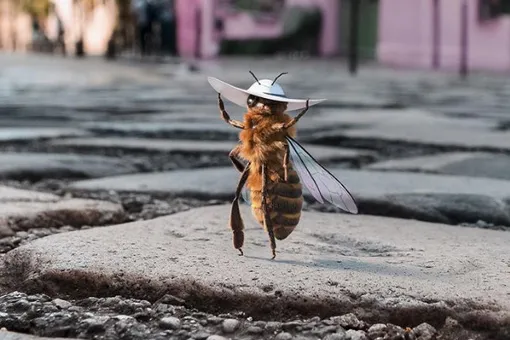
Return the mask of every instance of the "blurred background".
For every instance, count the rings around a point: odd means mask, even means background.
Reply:
[[[418,1],[396,0],[122,0],[0,0],[0,49],[10,51],[32,51],[80,56],[130,57],[143,55],[157,59],[172,57],[208,59],[228,55],[261,55],[290,54],[301,57],[343,57],[353,70],[359,62],[375,62],[393,66],[441,69],[457,69],[464,73],[469,69],[507,70],[510,66],[510,0],[422,0]]]
[[[99,179],[85,195],[94,196],[99,189],[108,192],[105,198],[121,200],[137,214],[153,207],[154,192],[161,196],[221,199],[230,200],[237,173],[222,176],[225,191],[209,194],[207,189],[219,183],[203,183],[196,187],[175,187],[171,179],[174,173],[165,174],[165,186],[149,174],[161,171],[226,167],[233,172],[227,155],[238,139],[237,131],[220,120],[215,91],[207,84],[206,76],[214,76],[245,89],[255,81],[247,71],[251,70],[260,78],[272,78],[284,71],[289,73],[278,80],[291,98],[327,98],[326,102],[316,106],[299,123],[299,138],[323,164],[335,170],[358,197],[377,197],[378,201],[360,199],[361,213],[397,216],[452,223],[476,223],[481,220],[510,226],[509,208],[498,200],[510,197],[505,185],[510,185],[510,125],[508,96],[510,63],[510,0],[0,0],[0,158],[4,156],[0,170],[0,180],[5,184],[66,194],[88,186],[74,181]],[[498,217],[465,195],[445,213],[446,194],[475,195],[477,201],[492,197],[502,215]],[[232,118],[241,119],[244,109],[225,101]],[[161,201],[160,215],[177,209],[173,203]],[[205,178],[202,173],[187,172],[189,186],[197,185],[195,178]],[[466,177],[488,180],[466,184]],[[413,177],[418,173],[434,174],[439,177]],[[132,192],[149,194],[148,200]],[[115,177],[126,174],[145,177]]]

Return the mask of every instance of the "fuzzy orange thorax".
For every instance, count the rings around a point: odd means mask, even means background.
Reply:
[[[297,134],[294,126],[286,130],[279,129],[280,124],[289,122],[292,118],[287,114],[283,112],[270,114],[261,113],[254,110],[249,110],[244,116],[244,124],[245,128],[240,133],[241,148],[240,152],[240,156],[250,163],[251,172],[246,186],[252,190],[260,190],[262,185],[261,170],[263,163],[268,167],[270,181],[275,182],[280,180],[283,164],[283,160],[285,152],[286,140],[287,135],[293,137]]]

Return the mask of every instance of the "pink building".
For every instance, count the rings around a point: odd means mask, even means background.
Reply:
[[[492,19],[479,20],[479,0],[421,0],[417,1],[401,0],[380,0],[379,9],[379,26],[377,58],[380,63],[393,66],[402,67],[433,68],[435,64],[438,69],[453,70],[459,69],[464,51],[468,68],[474,70],[491,70],[495,71],[510,70],[510,17],[502,15]],[[462,10],[464,1],[467,5],[467,17],[465,34],[466,44],[462,43]]]
[[[245,12],[230,10],[221,0],[176,0],[178,36],[178,43],[179,53],[185,57],[192,57],[198,55],[203,58],[209,58],[217,56],[219,52],[219,47],[222,39],[237,39],[276,38],[282,35],[283,29],[282,20],[267,18],[257,18]],[[284,6],[318,7],[322,14],[322,27],[319,45],[320,54],[326,56],[337,53],[339,40],[338,31],[339,2],[335,0],[286,0]],[[222,22],[223,29],[219,30],[216,25],[218,19]]]

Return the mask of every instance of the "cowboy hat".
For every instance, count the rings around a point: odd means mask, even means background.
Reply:
[[[294,99],[286,97],[285,93],[280,85],[276,83],[277,78],[285,73],[281,74],[273,80],[267,79],[259,80],[252,74],[257,81],[246,90],[234,86],[213,77],[208,77],[208,81],[215,90],[230,101],[242,107],[246,107],[247,97],[251,95],[275,101],[286,102],[288,105],[286,110],[291,111],[301,109],[306,107],[306,99]],[[312,99],[308,101],[310,106],[317,104],[327,99]]]

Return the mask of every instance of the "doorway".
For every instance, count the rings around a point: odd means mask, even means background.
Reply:
[[[358,41],[358,52],[360,60],[373,60],[376,56],[376,49],[378,37],[378,22],[379,0],[341,0],[341,4],[339,9],[340,13],[339,34],[339,52],[341,56],[347,56],[349,51],[348,48],[350,25],[351,19],[350,14],[352,1],[360,1],[359,16]]]

